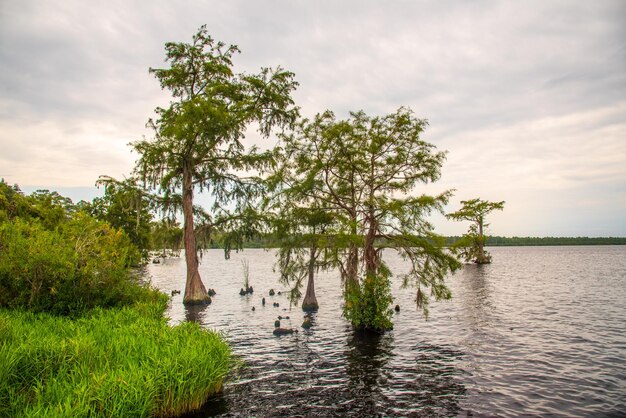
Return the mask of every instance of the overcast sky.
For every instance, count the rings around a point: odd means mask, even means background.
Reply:
[[[363,110],[372,115],[384,115],[406,105],[431,123],[423,138],[449,153],[440,182],[426,188],[429,193],[452,188],[457,190],[448,210],[458,209],[460,200],[476,197],[506,201],[505,211],[490,216],[492,234],[526,236],[626,236],[626,1],[612,1],[332,1],[86,1],[0,0],[0,177],[29,191],[39,188],[54,189],[77,200],[95,195],[94,181],[103,173],[121,178],[130,174],[135,158],[126,144],[149,134],[144,125],[156,106],[165,106],[169,100],[147,68],[163,66],[165,41],[189,41],[200,25],[206,24],[213,38],[238,45],[243,52],[235,59],[236,71],[257,71],[260,67],[279,65],[295,73],[300,85],[294,97],[306,117],[329,108],[342,118],[351,110]],[[467,224],[451,223],[435,216],[438,233],[461,234]]]

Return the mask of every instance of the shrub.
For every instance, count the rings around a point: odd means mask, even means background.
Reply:
[[[343,308],[344,317],[351,322],[354,327],[359,330],[380,331],[388,330],[393,328],[391,318],[393,313],[391,306],[393,299],[391,293],[389,275],[384,272],[375,276],[367,276],[359,286],[353,286],[346,290],[344,309]]]
[[[75,314],[96,306],[109,307],[128,304],[134,301],[151,299],[153,291],[141,285],[129,276],[128,267],[138,259],[139,253],[124,233],[106,224],[80,212],[73,215],[71,219],[55,229],[47,229],[36,219],[26,219],[16,218],[11,221],[0,223],[0,307],[22,307],[35,311],[45,311],[61,314]]]

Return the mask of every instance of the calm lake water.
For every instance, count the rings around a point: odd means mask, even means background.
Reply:
[[[304,315],[299,307],[290,307],[285,294],[268,297],[269,288],[285,291],[277,282],[274,251],[244,250],[225,261],[222,250],[206,251],[200,271],[205,285],[218,291],[209,307],[187,311],[182,304],[182,294],[173,298],[169,314],[173,323],[195,319],[205,327],[223,332],[243,366],[227,384],[223,394],[209,402],[197,416],[519,416],[626,416],[626,246],[601,246],[593,247],[490,247],[494,264],[482,266],[468,265],[447,280],[454,299],[430,304],[430,316],[426,321],[414,305],[414,289],[400,289],[400,280],[393,281],[394,303],[401,305],[401,312],[393,315],[394,330],[378,337],[356,335],[341,315],[341,286],[337,273],[319,273],[315,288],[320,306],[310,330],[300,328]],[[185,260],[174,258],[148,268],[153,284],[165,291],[184,290]],[[241,259],[248,259],[254,295],[242,297],[238,294],[243,282]],[[291,317],[281,321],[282,326],[300,329],[297,334],[273,337],[274,322],[279,315]],[[383,256],[396,274],[404,273],[407,265],[391,251]],[[267,301],[265,308],[260,304],[263,296]]]

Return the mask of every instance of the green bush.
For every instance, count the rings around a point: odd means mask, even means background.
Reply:
[[[169,326],[163,316],[167,298],[163,295],[158,301],[117,309],[97,309],[76,320],[47,314],[0,310],[0,416],[23,417],[72,417],[83,416],[98,417],[173,416],[199,408],[210,395],[220,390],[231,363],[230,349],[219,335],[202,329],[195,323],[185,323],[173,328]]]
[[[0,307],[22,307],[35,311],[46,311],[61,314],[74,314],[96,306],[109,307],[129,304],[136,300],[147,300],[153,298],[152,291],[130,278],[128,268],[139,259],[139,253],[124,233],[111,227],[107,224],[82,213],[78,212],[60,226],[48,230],[38,219],[18,218],[0,223]]]
[[[393,299],[391,293],[389,275],[383,272],[379,275],[366,277],[360,285],[352,287],[346,290],[343,312],[345,318],[350,321],[355,328],[359,330],[380,331],[388,330],[393,328],[391,318],[393,313],[391,306]]]
[[[72,201],[56,193],[42,190],[25,197],[17,186],[10,186],[0,180],[0,307],[23,308],[38,312],[44,311],[59,314],[80,314],[93,307],[111,307],[131,304],[136,301],[154,300],[155,292],[131,277],[128,268],[141,262],[141,254],[125,232],[80,210],[81,205],[73,205]]]
[[[231,361],[230,350],[220,336],[202,329],[193,322],[171,328],[163,316],[168,300],[166,296],[144,285],[130,275],[129,268],[138,262],[141,255],[125,233],[89,215],[58,194],[41,190],[26,198],[16,186],[10,187],[0,180],[0,417],[49,417],[172,416],[198,409],[210,395],[220,390]],[[73,315],[74,319],[53,314]]]

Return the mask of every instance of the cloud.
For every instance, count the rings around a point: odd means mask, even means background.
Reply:
[[[626,101],[608,107],[559,116],[485,128],[459,133],[443,138],[443,142],[450,145],[446,167],[456,181],[468,183],[467,173],[477,174],[480,178],[497,177],[500,188],[505,189],[513,185],[522,188],[544,189],[549,190],[588,186],[603,182],[613,182],[626,179],[626,141],[626,121],[623,117],[626,112]]]
[[[148,133],[143,126],[156,106],[168,104],[168,96],[146,70],[164,65],[163,44],[168,41],[190,41],[192,35],[204,22],[215,39],[239,45],[243,53],[234,60],[238,71],[255,72],[261,67],[280,65],[295,73],[300,86],[294,97],[307,117],[330,108],[340,117],[360,108],[371,114],[386,114],[405,104],[431,123],[424,137],[449,153],[441,182],[432,188],[456,187],[458,196],[507,200],[507,209],[499,215],[511,233],[527,231],[538,224],[537,233],[550,233],[552,225],[561,225],[559,218],[571,220],[570,235],[592,230],[578,220],[589,214],[578,206],[583,201],[608,220],[602,233],[626,235],[624,194],[626,158],[624,150],[626,71],[626,5],[619,0],[594,3],[584,1],[520,2],[488,1],[462,2],[288,1],[170,2],[158,0],[149,3],[114,0],[99,3],[78,1],[44,2],[25,0],[0,4],[0,174],[21,185],[91,186],[100,173],[121,176],[130,172],[134,159],[126,143]],[[246,141],[259,141],[252,132]]]
[[[15,126],[5,120],[0,120],[0,130],[5,138],[10,139],[10,144],[4,143],[0,157],[1,176],[9,182],[24,185],[35,185],[49,188],[62,187],[92,186],[100,174],[109,174],[120,178],[128,173],[134,159],[126,145],[133,136],[131,132],[125,132],[106,122],[61,123],[51,120],[31,123],[25,126]]]

